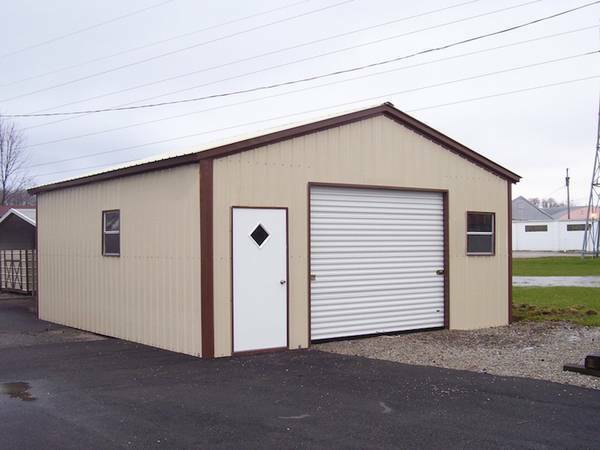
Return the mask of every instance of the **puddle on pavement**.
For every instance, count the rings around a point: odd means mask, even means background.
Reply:
[[[23,382],[11,382],[0,384],[0,395],[6,395],[10,397],[10,398],[19,399],[23,401],[34,401],[36,398],[32,396],[29,391],[31,387],[29,383]]]

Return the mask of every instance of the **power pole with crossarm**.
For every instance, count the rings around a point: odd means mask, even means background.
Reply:
[[[597,138],[593,172],[591,181],[585,228],[582,249],[582,258],[589,254],[594,258],[600,257],[600,219],[599,215],[600,211],[600,105],[599,103],[598,119]]]

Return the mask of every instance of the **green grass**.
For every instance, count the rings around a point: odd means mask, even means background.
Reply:
[[[513,259],[513,275],[520,276],[600,276],[600,259],[584,258],[576,257],[554,257],[532,258],[517,258]]]
[[[582,325],[595,326],[600,326],[600,288],[574,287],[513,287],[513,316],[515,320],[554,321],[568,321]]]

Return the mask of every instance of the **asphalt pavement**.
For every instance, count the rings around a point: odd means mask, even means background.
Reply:
[[[0,347],[0,433],[3,449],[48,448],[358,448],[595,448],[600,440],[600,392],[555,383],[404,364],[308,350],[209,360],[163,351],[115,339],[83,340]],[[4,308],[0,301],[0,329],[19,315],[23,332],[39,323],[33,316],[24,319],[24,311]]]

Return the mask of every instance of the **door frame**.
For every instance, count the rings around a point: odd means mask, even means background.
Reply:
[[[403,191],[422,192],[442,193],[443,217],[443,235],[444,287],[443,294],[444,316],[444,323],[443,327],[437,327],[433,329],[450,329],[450,270],[449,247],[449,193],[448,189],[435,189],[408,187],[380,185],[371,185],[321,182],[314,182],[308,181],[307,186],[307,280],[308,304],[307,310],[308,316],[308,345],[310,348],[312,341],[311,330],[312,326],[311,321],[311,308],[312,304],[311,291],[311,187],[327,187],[338,188],[361,189]],[[369,335],[361,335],[361,337],[366,337]],[[419,331],[424,331],[427,329],[422,329]]]
[[[230,300],[231,334],[231,356],[259,354],[264,353],[268,353],[287,350],[289,347],[289,328],[290,324],[289,315],[290,317],[289,308],[290,304],[289,299],[290,286],[289,271],[289,214],[288,207],[272,206],[239,206],[235,205],[230,207]],[[286,270],[286,342],[285,347],[278,347],[238,352],[234,352],[234,272],[233,243],[233,234],[234,230],[233,223],[233,215],[234,209],[260,209],[283,210],[285,214]]]

